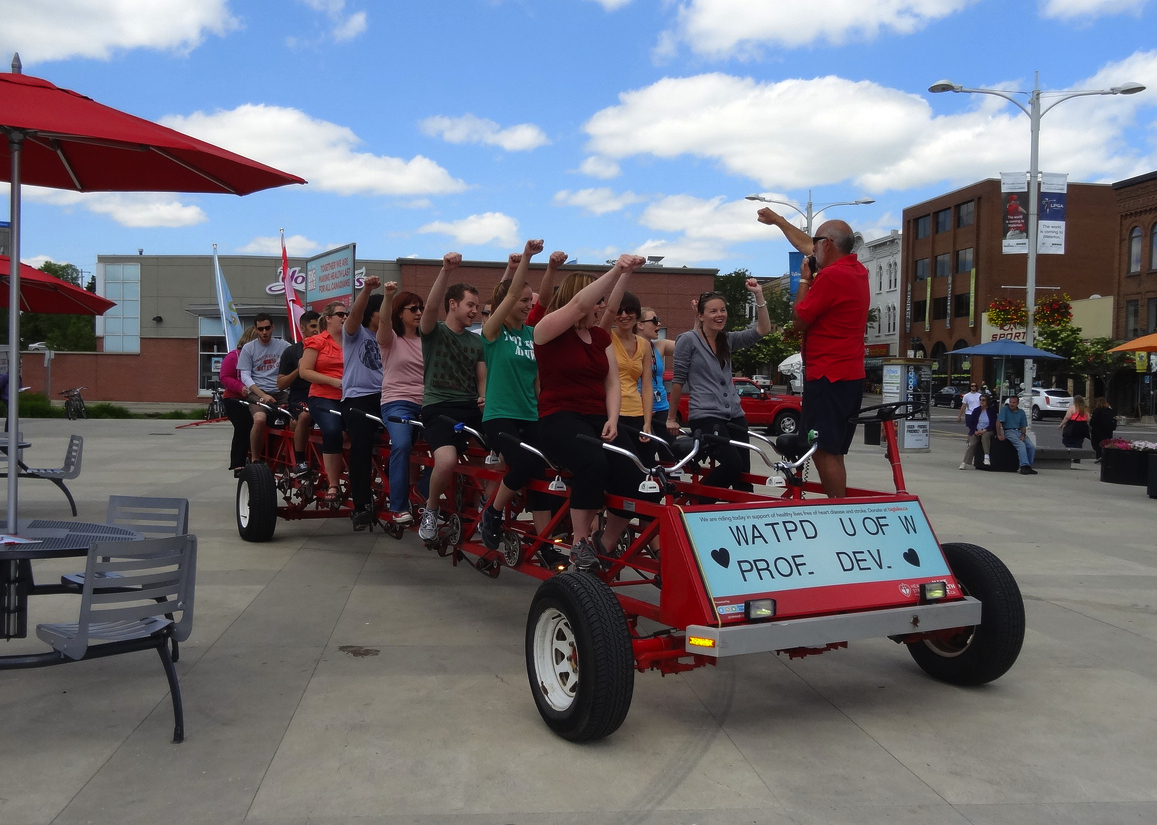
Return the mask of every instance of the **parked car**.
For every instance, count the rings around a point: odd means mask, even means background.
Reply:
[[[733,378],[740,400],[741,406],[750,427],[765,427],[770,435],[776,435],[795,432],[799,429],[801,421],[801,397],[775,394],[758,386],[753,380],[745,378]],[[685,392],[681,397],[677,417],[682,424],[688,420],[688,396]]]
[[[1074,400],[1065,390],[1057,388],[1050,388],[1044,389],[1035,386],[1032,390],[1031,419],[1037,422],[1046,416],[1063,417]],[[1007,397],[1003,403],[1008,403]]]
[[[965,392],[964,388],[953,386],[947,386],[932,395],[932,406],[949,406],[954,409],[959,409],[962,405]]]

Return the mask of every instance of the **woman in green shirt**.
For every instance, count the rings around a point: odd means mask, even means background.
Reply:
[[[502,454],[508,468],[492,503],[482,513],[481,537],[484,545],[491,550],[497,549],[502,539],[503,510],[530,478],[545,478],[545,464],[538,456],[511,445],[501,434],[507,433],[519,440],[537,446],[538,394],[538,374],[534,351],[533,330],[525,323],[533,303],[533,292],[525,278],[531,257],[543,249],[543,240],[529,240],[511,280],[500,282],[495,288],[490,302],[491,312],[481,329],[487,374],[483,429],[491,448]],[[547,528],[551,515],[551,496],[533,489],[527,495],[536,530],[541,534]]]

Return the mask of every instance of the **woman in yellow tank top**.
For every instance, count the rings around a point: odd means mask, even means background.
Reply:
[[[654,399],[650,367],[651,359],[650,343],[636,333],[641,307],[638,297],[629,292],[625,292],[615,315],[607,311],[600,323],[612,332],[612,343],[608,350],[608,359],[617,362],[621,395],[621,406],[619,422],[647,434],[652,432],[651,418]],[[632,434],[632,439],[639,447],[639,439]]]

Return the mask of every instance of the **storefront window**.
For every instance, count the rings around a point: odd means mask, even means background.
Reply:
[[[140,353],[140,264],[104,264],[103,269],[103,296],[117,303],[99,319],[104,329],[98,328],[97,335],[103,335],[103,352]]]

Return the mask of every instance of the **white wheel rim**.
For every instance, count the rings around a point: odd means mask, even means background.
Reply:
[[[239,486],[237,502],[238,512],[238,518],[242,527],[248,527],[250,515],[249,492],[248,483],[242,482]]]
[[[573,630],[566,616],[555,608],[549,608],[540,615],[536,624],[533,643],[535,673],[538,678],[540,691],[548,705],[554,710],[560,712],[568,710],[574,703],[579,685],[579,673],[577,649]]]

